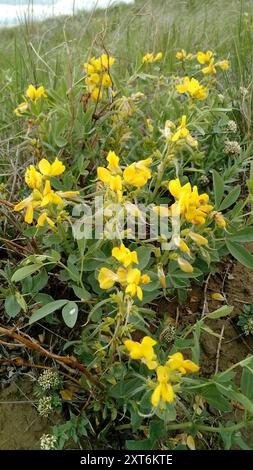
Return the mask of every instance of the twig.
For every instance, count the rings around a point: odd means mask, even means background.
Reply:
[[[201,317],[202,319],[208,312],[208,307],[207,294],[208,284],[212,273],[209,273],[205,282],[204,294],[204,298]]]
[[[70,356],[61,356],[48,351],[41,346],[35,341],[26,334],[24,333],[17,333],[9,329],[0,326],[0,333],[7,336],[12,338],[25,345],[30,349],[32,349],[38,352],[44,356],[54,360],[61,364],[68,365],[84,374],[88,381],[102,390],[104,389],[101,383],[95,378],[93,376],[86,368],[86,367],[79,363],[74,356],[68,357]]]
[[[6,360],[0,360],[0,364],[3,365],[10,365],[12,364],[16,366],[27,367],[41,369],[51,370],[55,370],[55,368],[53,367],[43,365],[39,364],[34,364],[27,362],[23,361],[22,357],[17,357],[12,359]],[[71,376],[61,371],[57,370],[57,372],[67,378],[71,381],[80,386],[80,382],[78,380]],[[11,344],[7,343],[9,346],[11,346]],[[23,345],[21,346],[26,346],[24,345]]]
[[[221,344],[223,339],[223,335],[225,327],[225,324],[222,325],[224,326],[222,326],[220,335],[217,349],[216,356],[216,361],[215,374],[217,374],[219,369],[219,361],[221,348]]]

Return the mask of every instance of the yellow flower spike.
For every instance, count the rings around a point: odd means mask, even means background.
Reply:
[[[145,160],[141,160],[132,164],[125,169],[123,173],[123,177],[126,182],[127,183],[136,187],[140,187],[144,186],[151,177],[151,171],[149,168],[152,162],[152,158],[149,158]]]
[[[151,397],[151,402],[154,407],[157,407],[161,401],[165,403],[169,403],[173,401],[174,397],[174,392],[172,386],[169,382],[169,371],[168,367],[164,366],[158,366],[156,371],[158,384],[155,389]]]
[[[42,227],[46,224],[44,223],[48,223],[49,226],[54,227],[55,225],[52,219],[48,216],[47,212],[42,212],[38,218],[37,225],[38,227]]]
[[[189,236],[193,241],[199,245],[206,245],[208,244],[208,240],[204,237],[201,235],[194,232],[190,231],[188,235],[189,235]]]
[[[182,271],[187,273],[191,273],[193,272],[193,268],[192,266],[188,261],[181,257],[178,257],[177,260],[179,267]]]
[[[37,171],[33,165],[30,165],[26,170],[25,177],[25,181],[28,186],[33,189],[39,189],[41,186],[42,182],[42,178],[41,174]]]
[[[112,288],[117,281],[119,280],[118,275],[109,269],[104,267],[102,267],[99,272],[98,277],[98,281],[101,289],[107,290],[108,289]]]
[[[124,246],[124,244],[121,244],[120,247],[117,247],[113,248],[112,252],[112,256],[114,257],[121,263],[126,267],[130,266],[133,263],[138,264],[138,260],[137,253],[136,251],[131,252],[129,249]]]
[[[114,172],[118,171],[119,167],[119,158],[114,151],[109,151],[107,156],[106,159],[108,162],[108,163],[107,167],[109,171]]]
[[[59,196],[66,199],[70,199],[74,198],[81,193],[78,192],[80,191],[58,191],[57,194]]]
[[[136,360],[140,360],[147,365],[147,366],[151,371],[157,367],[156,356],[155,351],[154,353],[153,347],[158,343],[149,336],[145,336],[139,343],[131,340],[125,340],[124,344],[129,352],[130,358]]]
[[[199,63],[203,65],[204,64],[209,63],[213,55],[213,53],[212,51],[208,51],[206,52],[198,52],[197,55],[197,59]]]
[[[29,85],[29,86],[26,91],[26,96],[32,100],[32,101],[36,101],[42,97],[47,98],[47,96],[45,90],[43,86],[36,88],[32,85]]]
[[[199,370],[199,366],[190,360],[185,360],[182,353],[178,352],[174,354],[169,356],[168,357],[167,365],[170,371],[171,370],[178,370],[180,373],[185,374],[193,372],[198,372]]]
[[[16,116],[20,117],[21,115],[27,111],[28,107],[28,103],[27,102],[23,102],[19,104],[15,110],[14,108],[14,114],[15,112]]]
[[[45,176],[47,177],[58,176],[62,174],[65,170],[65,166],[63,165],[61,161],[56,158],[52,165],[48,160],[44,159],[40,160],[39,164],[38,164],[40,172]]]

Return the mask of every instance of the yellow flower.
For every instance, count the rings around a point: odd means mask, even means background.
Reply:
[[[198,52],[197,55],[197,59],[199,63],[203,65],[204,64],[209,63],[213,55],[213,53],[212,51],[208,51],[206,52]]]
[[[176,57],[177,59],[182,60],[186,59],[186,57],[187,55],[185,50],[183,49],[181,50],[176,52]]]
[[[131,297],[134,297],[136,294],[140,301],[141,300],[143,299],[143,295],[141,287],[139,285],[141,281],[141,273],[139,269],[135,268],[130,268],[127,273],[126,278],[127,285],[125,290],[126,294],[130,294]]]
[[[101,289],[105,289],[106,290],[112,288],[117,281],[118,283],[118,275],[109,269],[104,267],[102,267],[99,272],[98,278],[99,284]]]
[[[185,253],[189,254],[190,252],[190,250],[188,246],[184,240],[182,239],[180,239],[179,244],[179,246],[178,244],[180,250]]]
[[[34,212],[34,208],[38,206],[41,203],[38,201],[33,199],[33,195],[30,196],[14,206],[14,211],[20,211],[24,209],[26,209],[24,219],[26,223],[30,224],[33,222]]]
[[[218,301],[224,301],[226,300],[224,296],[221,294],[217,292],[213,293],[212,292],[211,297],[212,299]]]
[[[48,179],[45,183],[45,185],[43,191],[42,198],[40,206],[43,207],[44,207],[49,204],[54,204],[59,205],[63,204],[63,201],[61,197],[53,190],[52,191],[51,185],[49,180]]]
[[[38,227],[42,227],[44,226],[46,222],[52,227],[56,226],[55,225],[52,219],[48,216],[47,212],[42,212],[38,218],[37,225]]]
[[[182,117],[180,126],[178,127],[176,131],[172,136],[171,138],[172,142],[176,142],[177,141],[181,138],[185,139],[189,133],[189,131],[186,127],[186,115],[183,115]]]
[[[180,213],[185,217],[187,221],[195,225],[203,225],[209,212],[213,209],[212,205],[208,204],[209,196],[205,193],[198,195],[198,189],[195,185],[192,190],[190,183],[188,183],[183,186],[181,186],[179,179],[169,181],[169,190],[176,200],[176,203],[171,206],[172,211],[174,209],[173,213],[177,213],[177,209],[179,209]]]
[[[124,343],[126,347],[130,354],[130,359],[140,360],[147,365],[147,367],[151,370],[155,369],[157,366],[156,358],[156,354],[154,352],[153,347],[158,343],[150,337],[149,336],[145,336],[141,341],[140,343],[130,340],[126,340]]]
[[[169,371],[168,367],[164,366],[158,366],[156,371],[158,384],[155,389],[151,397],[151,402],[154,407],[157,407],[161,401],[165,403],[168,403],[172,402],[174,398],[174,394],[172,386],[169,382]]]
[[[177,260],[179,266],[182,271],[187,273],[191,273],[193,272],[193,268],[191,264],[186,260],[184,258],[178,257]]]
[[[47,98],[47,96],[45,90],[43,86],[36,88],[32,85],[29,85],[28,89],[26,91],[26,96],[32,100],[32,101],[36,101],[42,97]]]
[[[143,293],[140,284],[146,284],[150,282],[150,277],[147,275],[141,275],[141,271],[139,269],[135,268],[131,268],[131,265],[126,269],[122,267],[118,268],[117,273],[118,279],[120,283],[124,288],[125,286],[125,293],[131,295],[129,296],[134,297],[136,294],[140,301],[141,300],[143,299]]]
[[[132,164],[125,169],[123,173],[123,177],[126,182],[127,183],[136,187],[140,187],[144,186],[151,177],[151,171],[149,168],[152,162],[152,158],[149,158],[145,160],[140,160],[140,161]]]
[[[176,130],[176,132],[172,134],[172,132],[169,137],[169,138],[172,142],[176,142],[181,139],[185,139],[186,143],[187,143],[191,146],[197,146],[198,144],[197,140],[192,137],[189,131],[186,126],[186,115],[183,115],[181,120],[181,124],[179,126]]]
[[[163,55],[162,52],[158,52],[160,53],[157,53],[154,59],[155,62],[162,60]]]
[[[101,60],[101,63],[103,67],[107,70],[115,63],[115,58],[104,53],[105,54],[102,54],[99,60]]]
[[[62,174],[65,170],[65,166],[63,165],[61,161],[56,158],[52,165],[48,160],[44,159],[40,160],[39,164],[38,164],[40,172],[45,176],[47,177],[58,176]]]
[[[193,56],[190,52],[188,55],[184,49],[181,50],[176,52],[176,58],[182,61],[185,60],[192,60]]]
[[[14,111],[14,112],[18,117],[22,115],[26,110],[27,112],[28,107],[28,103],[27,102],[23,102],[21,103],[20,103]]]
[[[216,74],[216,69],[214,63],[214,58],[212,58],[209,63],[207,67],[205,67],[202,69],[202,73],[207,74]]]
[[[201,235],[194,232],[189,232],[189,237],[196,243],[200,245],[206,245],[208,244],[208,240],[204,237]]]
[[[41,174],[37,171],[33,165],[29,165],[31,166],[26,169],[25,177],[25,181],[28,186],[33,189],[37,188],[38,190],[41,186],[42,182],[42,178]]]
[[[105,184],[109,184],[111,176],[111,174],[109,170],[107,169],[102,167],[98,167],[97,169],[97,173],[99,180],[103,182]]]
[[[138,264],[137,252],[135,251],[132,252],[122,244],[118,247],[113,248],[112,252],[112,256],[114,257],[121,263],[126,267],[131,266],[129,265],[133,263]]]
[[[151,63],[156,62],[161,60],[163,56],[162,52],[160,52],[155,55],[152,53],[147,53],[142,59],[142,63]]]
[[[216,65],[217,66],[221,68],[222,70],[227,71],[229,69],[230,65],[228,60],[222,60],[224,61],[217,62]]]
[[[117,193],[122,191],[122,180],[120,176],[121,175],[114,176],[110,175],[109,185],[111,190]]]
[[[112,81],[110,75],[108,73],[104,73],[102,77],[102,84],[105,88],[110,87],[112,87]]]
[[[91,92],[91,98],[95,101],[99,101],[101,100],[103,95],[102,91],[99,87],[95,87]]]
[[[154,59],[153,53],[147,53],[144,57],[143,55],[142,62],[143,63],[151,63],[155,60]]]
[[[214,212],[213,215],[215,221],[219,227],[225,229],[227,225],[227,222],[226,221],[220,212]]]
[[[109,151],[107,156],[106,159],[108,162],[108,163],[107,167],[109,171],[114,172],[118,171],[119,167],[119,158],[114,151]]]
[[[205,99],[207,95],[207,89],[198,83],[200,82],[194,78],[190,78],[186,76],[183,80],[183,83],[176,86],[177,91],[180,93],[189,93],[189,95],[193,98],[195,98],[201,100]]]
[[[192,372],[198,372],[199,370],[199,366],[193,362],[189,360],[185,360],[182,353],[178,352],[174,354],[169,356],[168,357],[167,365],[169,369],[169,370],[173,371],[174,370],[178,370],[180,373],[185,374]]]

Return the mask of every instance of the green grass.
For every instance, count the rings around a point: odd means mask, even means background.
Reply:
[[[239,86],[247,87],[251,97],[252,87],[251,79],[253,70],[252,49],[253,21],[251,1],[245,0],[215,0],[189,0],[185,1],[173,0],[137,0],[134,6],[118,6],[107,10],[80,14],[74,17],[59,17],[39,23],[31,21],[19,26],[0,30],[0,129],[1,143],[0,147],[1,175],[13,173],[13,167],[23,141],[19,138],[25,121],[15,118],[13,110],[20,101],[29,83],[42,84],[48,89],[59,89],[64,85],[68,90],[83,76],[83,62],[93,53],[99,53],[105,48],[117,58],[115,69],[118,78],[127,78],[136,68],[143,54],[150,50],[163,51],[164,57],[161,72],[166,75],[175,73],[175,51],[183,47],[189,51],[212,49],[221,57],[227,57],[231,60],[232,72],[229,76],[229,83],[224,83],[233,100],[238,94]],[[245,104],[235,104],[235,116],[243,133],[251,133],[252,110],[251,99]]]

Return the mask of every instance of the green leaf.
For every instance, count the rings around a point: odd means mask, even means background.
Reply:
[[[253,227],[246,227],[240,230],[239,230],[233,234],[228,234],[226,238],[229,242],[239,242],[237,243],[252,242],[253,240]]]
[[[48,275],[46,269],[42,269],[40,273],[33,277],[32,282],[33,280],[33,290],[34,292],[38,292],[44,288],[47,285],[48,281]]]
[[[222,393],[229,398],[234,400],[240,403],[244,408],[246,410],[251,414],[253,414],[253,404],[251,400],[247,397],[241,393],[220,384],[217,384],[217,387],[221,392]]]
[[[240,383],[242,393],[251,400],[253,400],[253,358],[252,361],[246,366],[243,369],[241,380],[241,385]]]
[[[152,251],[153,250],[151,247],[147,246],[142,246],[136,249],[139,263],[138,265],[138,269],[142,270],[148,265]]]
[[[205,388],[199,390],[199,394],[206,400],[209,405],[220,411],[227,412],[231,411],[232,407],[228,401],[223,396],[220,392],[217,387],[218,385],[211,384],[211,385]]]
[[[215,198],[215,203],[216,209],[218,209],[222,200],[224,192],[224,181],[223,179],[216,170],[213,170],[213,183]]]
[[[228,315],[233,311],[234,307],[225,305],[212,312],[208,314],[208,319],[218,319]]]
[[[152,443],[150,439],[146,439],[144,440],[135,441],[133,440],[127,440],[126,443],[126,448],[129,450],[151,450],[152,448]]]
[[[73,328],[77,320],[78,316],[78,307],[76,303],[72,301],[70,301],[63,307],[62,312],[63,319],[65,323],[69,328]]]
[[[226,244],[227,248],[233,257],[237,260],[243,265],[250,269],[253,269],[253,257],[249,251],[245,248],[239,244],[237,243],[226,240]]]
[[[68,301],[68,300],[63,299],[61,300],[57,300],[49,303],[37,310],[31,317],[29,321],[29,324],[32,324],[38,321],[57,310],[64,306]]]
[[[7,297],[6,296],[4,307],[5,305],[5,310],[8,316],[12,318],[16,317],[20,312],[21,311],[21,307],[17,301],[15,295],[11,295]]]
[[[236,187],[232,189],[232,191],[228,193],[228,194],[224,199],[220,205],[219,209],[220,211],[224,210],[228,208],[233,204],[235,203],[239,196],[241,191],[241,187],[240,186],[236,186]]]
[[[42,265],[36,264],[31,264],[33,265],[26,266],[19,269],[14,273],[11,279],[12,282],[18,282],[24,279],[38,270],[41,269]]]
[[[25,299],[20,293],[21,292],[16,292],[15,295],[17,301],[20,306],[25,313],[27,310],[27,305]]]
[[[77,297],[81,299],[87,299],[91,298],[91,294],[84,288],[79,287],[75,285],[73,286],[72,287],[74,292]]]

